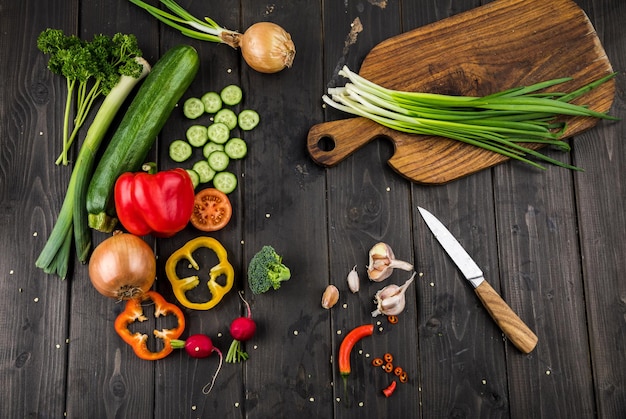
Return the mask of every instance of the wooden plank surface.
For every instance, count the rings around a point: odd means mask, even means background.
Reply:
[[[482,96],[513,88],[564,77],[573,77],[571,81],[552,88],[567,93],[614,72],[586,14],[572,0],[561,0],[549,3],[538,0],[500,0],[387,39],[373,47],[360,66],[350,69],[366,79],[387,88],[402,91],[474,96]],[[323,165],[332,167],[375,138],[384,137],[393,143],[394,152],[387,162],[395,171],[412,181],[429,184],[442,184],[493,166],[506,160],[504,156],[458,141],[431,136],[420,136],[399,132],[359,117],[350,117],[342,120],[318,124],[311,128],[307,140],[309,151],[313,159]],[[605,113],[610,107],[616,90],[612,79],[575,101]],[[567,124],[563,139],[595,126],[597,118],[568,117],[563,119]],[[536,144],[530,148],[542,148]]]
[[[291,33],[298,50],[293,68],[271,76],[252,72],[233,49],[183,37],[126,1],[79,2],[53,0],[0,1],[0,230],[0,375],[0,417],[189,418],[228,417],[377,418],[381,417],[622,418],[626,415],[626,339],[624,317],[624,290],[626,214],[624,124],[603,122],[571,140],[572,154],[548,151],[552,157],[582,166],[586,171],[578,174],[554,167],[541,172],[512,161],[439,187],[409,183],[386,164],[394,149],[388,141],[372,141],[332,169],[314,164],[306,149],[307,133],[313,125],[346,117],[322,106],[320,98],[326,88],[340,82],[337,71],[343,63],[357,69],[374,46],[386,39],[483,5],[480,0],[445,2],[425,0],[318,2],[301,0],[273,3],[242,0],[238,3],[180,0],[181,5],[199,16],[208,15],[230,29],[242,29],[261,19],[279,23]],[[235,289],[245,291],[259,332],[247,346],[251,357],[245,364],[224,364],[211,395],[200,392],[218,368],[217,356],[194,361],[181,351],[157,362],[140,361],[113,331],[113,321],[124,306],[101,297],[89,283],[86,266],[76,263],[66,282],[45,274],[33,265],[56,220],[69,179],[69,168],[53,165],[60,148],[58,136],[65,94],[65,81],[46,70],[46,58],[36,48],[36,36],[50,26],[85,36],[119,31],[136,33],[147,60],[153,63],[171,46],[184,42],[198,48],[202,68],[184,98],[237,82],[245,91],[244,105],[260,111],[262,124],[249,134],[249,156],[233,166],[241,184],[232,196],[235,214],[227,228],[212,235],[225,245],[237,274]],[[540,338],[536,350],[525,356],[507,342],[472,290],[431,235],[416,209],[419,204],[440,217],[476,260],[492,285]],[[418,275],[407,292],[407,307],[396,326],[383,317],[371,318],[373,294],[384,285],[404,282],[411,273],[397,271],[383,284],[366,279],[367,250],[379,240],[390,244],[399,258],[412,262]],[[577,0],[577,4],[587,13],[618,76],[612,114],[624,118],[625,5],[619,0]],[[255,296],[246,287],[245,273],[248,260],[263,244],[272,244],[292,269],[293,278],[277,291]],[[206,332],[224,353],[230,343],[228,324],[244,310],[234,290],[213,311],[184,310],[188,326],[183,336]],[[346,395],[336,361],[339,345],[350,328],[373,321],[376,333],[355,346]],[[158,256],[158,280],[154,288],[174,303],[175,299],[163,270],[168,255],[199,233],[190,227],[169,240],[146,237]],[[173,112],[150,155],[163,168],[173,167],[166,146],[189,126],[179,107]],[[390,352],[411,377],[388,399],[380,393],[392,377],[370,365],[371,358]],[[329,311],[320,307],[321,293],[330,282],[340,289],[339,303]],[[361,290],[354,295],[347,289],[346,276],[355,264],[361,276]],[[96,233],[93,242],[100,243],[107,235]],[[151,321],[140,328],[150,331],[157,323]],[[200,259],[209,265],[210,254]]]

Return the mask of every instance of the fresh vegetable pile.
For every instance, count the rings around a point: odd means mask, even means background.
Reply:
[[[199,59],[196,49],[187,45],[178,45],[165,52],[152,68],[142,57],[133,35],[116,34],[112,39],[100,34],[88,43],[75,36],[65,36],[62,31],[49,29],[40,34],[38,47],[50,56],[49,69],[67,79],[67,99],[64,111],[63,151],[57,163],[69,163],[68,151],[88,113],[101,96],[105,96],[80,149],[59,218],[36,264],[46,272],[65,278],[68,273],[72,240],[82,263],[89,261],[89,277],[94,288],[105,297],[126,304],[124,309],[115,319],[115,331],[140,359],[152,361],[163,359],[181,347],[193,358],[205,358],[214,352],[220,356],[220,364],[211,381],[202,390],[207,395],[213,388],[224,357],[207,334],[195,334],[182,341],[186,325],[185,316],[179,305],[194,310],[209,310],[218,305],[235,285],[235,272],[224,246],[213,237],[200,236],[190,240],[167,259],[165,271],[178,304],[171,303],[153,289],[157,273],[155,252],[140,236],[150,235],[161,238],[173,237],[190,224],[198,231],[211,232],[224,228],[234,214],[228,194],[237,186],[237,177],[227,170],[229,162],[246,157],[248,146],[241,136],[258,126],[260,118],[256,110],[244,109],[237,113],[243,98],[242,89],[234,85],[184,101],[183,114],[194,124],[187,129],[186,140],[173,141],[169,149],[172,162],[181,163],[190,159],[193,149],[202,150],[203,158],[188,168],[177,167],[161,171],[146,159],[164,125],[198,73]],[[243,343],[253,338],[256,328],[249,305],[240,291],[240,296],[247,309],[247,316],[236,316],[229,327],[233,340],[226,358],[229,364],[249,359]],[[148,320],[143,308],[153,306],[155,317],[175,317],[175,327],[153,330],[152,334],[160,343],[151,343],[148,334],[133,331],[133,323]],[[102,154],[97,151],[114,117],[138,82],[145,78]],[[204,275],[179,276],[181,264],[201,272],[196,251],[211,250],[219,261]],[[263,271],[252,266],[258,281],[270,281],[274,288],[291,276],[289,270],[274,251],[281,270],[280,279],[268,274],[277,267],[267,265]],[[200,303],[187,294],[203,282],[211,297]],[[91,253],[91,228],[113,234],[102,241]],[[212,123],[203,126],[198,119],[205,114],[211,115]],[[196,185],[212,182],[213,186],[195,192]]]

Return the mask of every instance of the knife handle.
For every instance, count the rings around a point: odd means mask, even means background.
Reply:
[[[491,316],[510,341],[521,351],[525,353],[530,353],[536,346],[538,339],[531,329],[524,323],[485,279],[479,286],[474,289],[476,293]]]

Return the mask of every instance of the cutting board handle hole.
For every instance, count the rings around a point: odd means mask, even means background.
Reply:
[[[329,152],[333,150],[335,148],[336,144],[333,137],[325,135],[321,137],[320,137],[317,143],[317,145],[318,149],[325,152]]]

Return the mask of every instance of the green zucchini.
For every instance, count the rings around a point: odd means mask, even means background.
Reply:
[[[187,45],[179,45],[168,50],[157,62],[141,86],[119,125],[96,168],[89,185],[86,202],[90,227],[103,232],[111,232],[117,223],[113,198],[114,185],[117,179],[122,173],[139,171],[163,126],[176,105],[195,77],[199,68],[199,59],[196,49]]]

